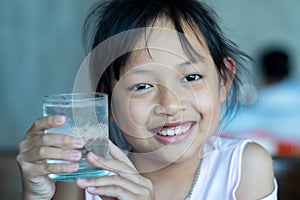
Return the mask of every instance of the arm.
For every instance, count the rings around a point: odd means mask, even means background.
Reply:
[[[255,143],[249,143],[245,148],[243,153],[241,177],[239,185],[237,189],[236,194],[237,199],[242,200],[259,199],[269,195],[273,192],[274,188],[274,171],[271,157],[270,156],[263,147]]]

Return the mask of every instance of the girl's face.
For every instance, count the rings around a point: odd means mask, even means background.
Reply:
[[[187,28],[185,30],[190,38],[190,42],[200,55],[199,59],[191,60],[186,54],[180,42],[178,35],[170,24],[160,21],[159,25],[160,29],[153,29],[147,36],[147,45],[148,49],[141,50],[133,52],[128,63],[121,72],[121,78],[114,83],[114,88],[112,98],[112,103],[113,117],[115,122],[120,127],[129,143],[133,146],[135,152],[164,163],[179,162],[188,158],[194,155],[200,156],[202,146],[215,131],[218,126],[220,115],[220,104],[226,99],[226,89],[222,84],[211,56],[207,47],[203,41],[200,45],[192,31]],[[143,44],[143,38],[138,45]],[[163,28],[172,29],[167,30]]]

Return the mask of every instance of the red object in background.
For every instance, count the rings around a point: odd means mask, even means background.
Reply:
[[[252,129],[254,130],[243,131],[245,132],[231,133],[221,132],[221,137],[230,138],[247,138],[252,140],[260,144],[274,157],[293,157],[300,158],[300,137],[299,135],[299,139],[295,139],[279,138],[275,137],[270,133],[264,130],[256,129]]]
[[[276,156],[287,156],[300,157],[300,142],[288,141],[279,140],[276,145]]]

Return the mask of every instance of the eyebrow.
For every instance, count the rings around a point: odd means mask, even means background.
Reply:
[[[186,61],[182,63],[175,65],[176,66],[180,67],[183,66],[181,67],[189,66],[191,63],[192,65],[198,63],[195,59],[194,61]]]
[[[129,78],[131,76],[141,74],[149,74],[153,72],[151,70],[141,69],[135,69],[131,70],[131,71],[124,74],[123,77],[124,78],[126,79],[129,75]]]
[[[193,64],[197,64],[203,62],[207,61],[206,60],[205,56],[204,56],[198,52],[195,53],[198,55],[191,55],[187,57],[189,58],[184,58],[185,61],[186,59],[186,61],[179,64],[177,65],[180,66],[184,66],[192,64],[193,66]]]
[[[185,61],[181,63],[173,65],[175,66],[173,67],[185,67],[183,68],[190,66],[190,65],[194,66],[194,64],[196,64],[200,62],[204,62],[205,59],[202,57],[198,60],[194,59],[190,61]],[[125,74],[125,76],[136,74],[148,74],[153,72],[152,70],[144,69],[133,69],[133,70]]]
[[[151,73],[152,71],[151,70],[141,69],[135,69],[137,70],[133,70],[125,74],[138,74]]]
[[[205,58],[203,57],[201,57],[201,58],[197,60],[195,59],[188,61],[183,62],[175,65],[177,67],[182,67],[180,66],[185,67],[191,65],[197,64],[203,62],[205,62]]]

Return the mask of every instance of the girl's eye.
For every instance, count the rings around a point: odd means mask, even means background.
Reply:
[[[152,87],[152,85],[145,83],[141,83],[136,85],[133,87],[133,90],[143,90],[148,89]]]
[[[198,74],[191,74],[189,75],[182,79],[184,80],[181,81],[186,82],[195,81],[201,78],[202,78],[202,76]]]

